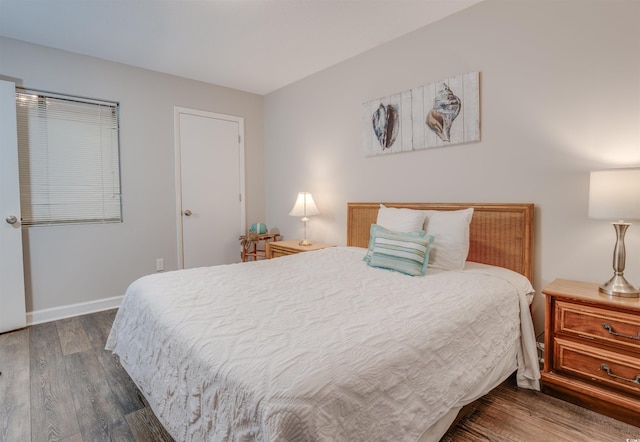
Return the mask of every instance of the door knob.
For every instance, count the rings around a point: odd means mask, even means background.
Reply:
[[[6,222],[10,224],[14,224],[18,221],[16,216],[10,215],[12,216],[10,216],[6,218]]]
[[[184,215],[187,216],[191,216],[192,214],[193,213],[189,210],[185,210]]]

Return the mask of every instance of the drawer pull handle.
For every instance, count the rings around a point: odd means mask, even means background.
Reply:
[[[640,333],[639,331],[637,338],[636,336],[621,334],[613,331],[613,330],[612,326],[608,323],[603,323],[602,325],[604,329],[605,329],[612,335],[627,338],[629,339],[640,340]]]
[[[626,378],[621,376],[616,375],[611,372],[610,367],[606,364],[602,363],[600,367],[600,368],[606,372],[608,376],[618,379],[637,384],[640,384],[640,374],[637,375],[635,379]]]

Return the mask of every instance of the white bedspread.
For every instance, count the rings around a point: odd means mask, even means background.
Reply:
[[[510,271],[475,264],[461,272],[431,271],[423,279],[368,267],[362,260],[364,249],[331,248],[272,260],[154,274],[135,281],[127,290],[107,343],[151,403],[152,408],[175,439],[198,441],[416,441],[425,430],[457,403],[467,389],[479,382],[508,351],[521,342],[521,320],[528,348],[519,354],[519,384],[536,389],[539,377],[533,332],[526,295],[533,290],[526,279]]]

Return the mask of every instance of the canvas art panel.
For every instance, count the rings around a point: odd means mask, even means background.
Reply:
[[[364,103],[362,107],[363,119],[363,147],[366,156],[382,155],[480,141],[479,100],[479,72],[472,72],[439,81]]]

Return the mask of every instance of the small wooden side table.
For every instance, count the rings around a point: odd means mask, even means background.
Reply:
[[[266,243],[266,258],[268,259],[310,251],[318,250],[334,246],[331,245],[315,242],[308,246],[303,246],[299,245],[300,240],[287,240],[283,241],[277,241]]]
[[[253,260],[257,260],[259,258],[267,258],[267,253],[268,245],[270,241],[277,241],[281,234],[275,234],[267,233],[265,234],[258,235],[257,240],[253,242],[253,243],[248,250],[243,247],[242,250],[242,262],[247,262],[251,256]],[[258,244],[264,240],[265,245],[265,249],[258,249]]]

